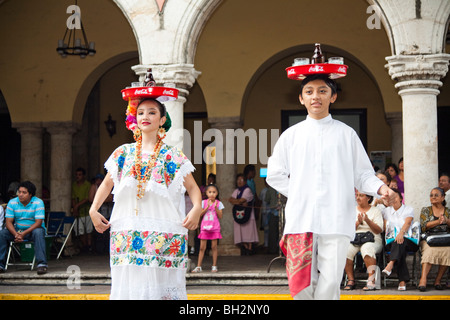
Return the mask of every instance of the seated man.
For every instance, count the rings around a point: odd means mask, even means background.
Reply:
[[[19,243],[25,240],[33,240],[37,266],[37,274],[46,274],[48,266],[46,258],[45,237],[46,230],[44,224],[45,214],[45,210],[43,201],[35,196],[36,192],[36,188],[34,184],[28,181],[20,183],[17,193],[18,197],[11,199],[7,205],[5,218],[6,222],[5,229],[0,231],[0,273],[5,272],[6,257],[9,243],[12,241]]]

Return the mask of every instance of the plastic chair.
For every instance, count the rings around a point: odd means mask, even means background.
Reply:
[[[58,260],[60,257],[71,234],[73,229],[75,225],[75,217],[69,217],[65,216],[63,220],[63,224],[62,229],[63,230],[66,225],[70,225],[68,232],[65,235],[63,231],[55,237],[60,238],[64,238],[64,241],[59,251],[56,259]]]
[[[57,211],[59,212],[53,211],[55,212],[48,212],[47,217],[46,227],[47,229],[47,236],[52,237],[56,237],[62,234],[63,234],[64,228],[63,230],[63,225],[65,214],[65,212],[63,212]]]
[[[11,258],[15,259],[14,251],[20,258],[22,255],[20,245],[31,246],[34,242],[30,240],[24,240],[23,242],[19,243],[17,243],[13,241],[10,242],[5,269],[6,271],[8,267],[8,266],[12,265],[21,266],[31,266],[31,270],[33,270],[35,264],[35,260],[36,258],[33,251],[33,258],[31,262],[10,262]]]
[[[63,234],[64,230],[64,222],[65,212],[59,211],[52,211],[47,213],[46,225],[47,231],[46,238],[53,238],[52,243],[52,247],[57,247],[56,239],[60,238]],[[57,251],[53,254],[57,255],[58,251]]]

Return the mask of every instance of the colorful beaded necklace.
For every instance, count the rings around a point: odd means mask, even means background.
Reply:
[[[163,144],[163,139],[165,136],[165,130],[161,128],[158,132],[158,137],[157,142],[154,148],[154,151],[149,160],[144,172],[142,172],[142,136],[139,132],[135,137],[136,142],[135,163],[135,169],[136,177],[138,181],[137,186],[137,200],[143,199],[145,192],[145,187],[147,183],[150,178],[150,173],[154,166],[159,155],[161,148]],[[136,215],[137,213],[137,207],[136,209]],[[161,131],[164,130],[164,132]]]

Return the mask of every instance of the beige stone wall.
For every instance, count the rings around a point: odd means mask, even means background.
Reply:
[[[313,44],[317,42],[339,48],[358,58],[375,78],[378,83],[386,112],[400,111],[401,102],[384,67],[386,63],[384,58],[391,53],[387,36],[385,30],[370,30],[365,26],[369,15],[365,13],[369,4],[364,1],[345,0],[341,1],[323,0],[319,8],[315,2],[307,3],[300,1],[284,1],[282,5],[275,2],[267,2],[264,6],[257,0],[247,1],[226,1],[215,11],[202,33],[198,46],[195,65],[202,73],[198,80],[204,92],[209,111],[213,117],[239,115],[243,94],[248,83],[260,66],[279,52],[303,44]]]
[[[342,90],[335,108],[368,108],[368,151],[390,149],[391,135],[384,113],[401,112],[402,102],[385,67],[385,57],[392,53],[386,30],[370,30],[366,27],[368,2],[351,0],[322,0],[320,9],[315,2],[288,0],[281,2],[254,0],[225,0],[220,4],[201,31],[194,60],[195,69],[202,73],[185,104],[185,112],[207,111],[208,117],[213,119],[239,117],[243,119],[244,128],[280,128],[280,109],[298,109],[296,81],[287,80],[284,70],[296,56],[313,54],[304,47],[318,41],[333,50],[329,53],[343,55],[350,67],[349,76],[341,81]],[[113,0],[80,1],[83,22],[89,41],[96,41],[97,55],[82,60],[77,57],[61,58],[56,52],[57,40],[63,36],[68,15],[65,8],[72,3],[57,1],[14,0],[0,2],[0,38],[2,45],[0,52],[0,88],[6,101],[13,123],[81,122],[87,97],[97,81],[100,81],[100,165],[116,146],[133,139],[123,125],[126,103],[120,98],[120,90],[136,78],[131,66],[139,64],[137,40],[129,22]],[[450,106],[450,82],[446,80],[438,100],[438,106]],[[103,128],[109,112],[117,123],[117,134],[111,139]],[[193,123],[186,120],[185,127],[190,129]]]
[[[89,41],[95,41],[97,53],[94,57],[88,57],[83,60],[77,57],[62,58],[56,53],[57,40],[62,38],[66,29],[66,21],[69,16],[66,11],[69,2],[45,0],[41,1],[21,0],[3,2],[0,6],[0,36],[2,47],[0,54],[0,88],[5,98],[13,123],[41,121],[72,121],[80,123],[87,97],[95,83],[110,66],[105,63],[117,56],[137,49],[133,33],[127,21],[115,4],[109,0],[87,1],[80,3],[82,20]]]

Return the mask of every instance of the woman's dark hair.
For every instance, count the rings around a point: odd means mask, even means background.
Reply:
[[[248,179],[247,178],[250,172],[255,171],[256,173],[256,169],[254,165],[248,164],[250,165],[246,165],[246,167],[244,169],[244,175],[243,173],[244,179]]]
[[[445,192],[442,188],[438,187],[436,187],[431,190],[438,190],[440,192],[441,196],[444,196],[444,201],[443,199],[442,205],[445,207],[447,203],[446,204],[445,196]]]
[[[36,194],[36,187],[32,182],[28,181],[24,181],[19,184],[18,189],[22,187],[27,189],[31,196],[35,196]]]
[[[307,85],[306,84],[312,81],[319,80],[323,80],[326,84],[332,91],[332,95],[337,94],[337,84],[334,80],[330,79],[328,75],[326,74],[315,74],[313,75],[308,76],[301,82],[300,89],[300,95],[302,95],[303,88]]]
[[[159,101],[155,99],[150,98],[146,98],[146,99],[141,100],[137,106],[136,109],[144,102],[147,101],[152,101],[156,103],[160,112],[161,118],[165,116],[166,117],[166,121],[162,126],[166,131],[167,133],[171,127],[171,120],[170,116],[167,111],[165,105],[163,104]]]
[[[372,203],[374,197],[370,195],[366,194],[365,194],[368,199],[368,202],[369,204]]]
[[[389,184],[392,180],[392,177],[390,175],[386,170],[384,173],[381,174],[384,174],[386,177]]]
[[[403,199],[403,197],[401,193],[398,189],[394,188],[391,188],[391,190],[399,195],[401,202]]]
[[[211,178],[215,179],[214,180],[215,183],[216,181],[216,174],[212,173],[211,172],[208,176],[208,179]],[[214,182],[213,184],[215,184]]]
[[[386,177],[388,184],[390,183],[392,178],[391,177],[386,171],[384,172],[381,170],[380,170],[375,173],[377,174],[381,174]]]
[[[392,167],[395,171],[397,176],[399,172],[399,170],[396,164],[392,163],[388,163],[385,167],[385,170],[387,173],[388,169],[388,168]]]
[[[146,98],[142,100],[137,104],[136,110],[143,102],[148,101],[152,101],[156,103],[160,112],[161,117],[166,116],[166,108],[162,103],[155,99],[151,98]]]

